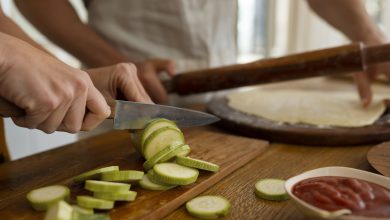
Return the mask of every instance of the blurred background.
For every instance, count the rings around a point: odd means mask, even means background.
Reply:
[[[318,18],[309,8],[305,0],[238,0],[238,19],[237,26],[238,58],[237,62],[243,63],[267,57],[273,57],[310,50],[340,45],[349,42],[346,38],[327,24]],[[48,135],[40,131],[26,129],[15,126],[10,119],[5,119],[6,139],[10,155],[13,160],[73,142],[78,139],[77,135],[58,132]],[[23,18],[14,5],[13,0],[1,0],[1,2],[4,12],[23,28],[31,37],[60,59],[65,62],[75,67],[81,67],[81,63],[78,60],[55,45],[42,35]],[[366,7],[370,14],[388,36],[390,36],[390,0],[365,0]],[[81,0],[69,0],[76,9],[80,17],[83,21],[87,21],[87,13]]]

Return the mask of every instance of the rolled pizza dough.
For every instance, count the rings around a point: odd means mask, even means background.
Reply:
[[[231,93],[228,97],[229,101],[229,106],[239,111],[261,117],[277,122],[296,124],[297,123],[302,123],[320,126],[358,127],[369,125],[375,122],[384,112],[386,107],[383,101],[383,97],[377,95],[371,105],[367,108],[362,107],[356,92],[348,91],[333,92],[325,91],[283,90],[268,90],[256,89],[248,91]]]

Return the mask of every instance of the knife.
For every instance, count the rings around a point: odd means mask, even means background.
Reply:
[[[390,61],[390,44],[379,45],[375,46],[365,46],[361,43],[355,43],[353,44],[313,51],[306,52],[282,57],[265,59],[250,63],[233,65],[215,68],[187,72],[182,74],[178,74],[170,80],[162,82],[168,92],[184,95],[227,89],[245,86],[277,82],[321,76],[338,75],[349,73],[355,71],[363,71],[369,65],[383,62]]]
[[[215,122],[219,120],[219,118],[210,114],[198,111],[187,109],[163,105],[151,104],[118,100],[115,100],[116,105],[109,118],[114,119],[114,124],[113,128],[121,130],[124,129],[133,129],[131,130],[143,129],[148,121],[155,118],[165,118],[173,121],[180,127],[189,127],[207,125]],[[25,111],[12,103],[4,99],[0,98],[0,116],[5,117],[16,117],[25,115]]]

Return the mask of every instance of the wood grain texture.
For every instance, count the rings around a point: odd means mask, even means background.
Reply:
[[[320,128],[314,125],[300,124],[284,124],[276,123],[270,120],[241,112],[232,108],[228,104],[228,99],[225,97],[218,97],[209,102],[207,110],[222,119],[217,125],[222,128],[251,137],[262,138],[270,141],[287,143],[292,144],[310,145],[317,146],[346,146],[353,145],[376,144],[385,141],[390,140],[390,123],[388,123],[390,116],[389,112],[387,112],[373,124],[369,126],[354,128],[335,127],[329,128]]]
[[[363,70],[364,68],[362,45],[358,43],[297,54],[295,54],[277,58],[265,59],[255,62],[244,64],[239,64],[228,66],[209,69],[199,70],[178,74],[170,81],[163,83],[169,92],[175,92],[182,95],[220,90],[252,85],[276,82],[320,76],[344,74],[355,71]],[[378,50],[366,50],[366,56],[373,52]]]
[[[78,174],[95,168],[113,165],[119,165],[121,169],[134,169],[141,170],[144,161],[139,154],[130,147],[130,138],[127,132],[114,132],[92,138],[64,147],[5,164],[0,166],[0,219],[42,219],[44,214],[32,210],[25,198],[26,192],[39,187],[55,184],[62,184],[71,187],[73,203],[76,195],[87,194],[82,185],[76,185],[72,183],[71,178]],[[195,158],[204,159],[220,165],[222,169],[217,173],[201,172],[200,176],[195,184],[163,192],[153,191],[147,191],[135,186],[131,188],[139,193],[135,202],[129,203],[116,203],[115,209],[110,212],[112,219],[159,219],[167,215],[191,198],[202,192],[262,153],[268,144],[264,141],[230,135],[211,128],[184,129],[187,142],[192,148],[191,155]]]
[[[254,192],[254,185],[259,179],[266,178],[277,178],[286,179],[312,169],[328,166],[342,166],[355,168],[375,172],[366,160],[366,154],[370,147],[369,146],[341,147],[312,147],[277,144],[272,144],[262,155],[244,166],[200,195],[221,195],[228,199],[232,204],[231,213],[223,219],[240,219],[251,220],[266,219],[289,220],[296,220],[307,219],[296,208],[292,201],[276,202],[268,201],[257,198]],[[180,208],[165,218],[166,220],[187,219],[195,219],[188,215],[183,205]]]
[[[387,142],[380,144],[371,148],[367,155],[367,159],[369,162],[374,168],[385,176],[390,177],[390,142]]]

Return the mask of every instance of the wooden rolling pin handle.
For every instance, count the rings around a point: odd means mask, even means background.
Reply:
[[[386,45],[381,45],[365,47],[363,50],[363,55],[365,62],[366,65],[370,65],[372,64],[379,63],[383,62],[390,61],[390,44],[384,44]]]
[[[3,117],[17,117],[25,115],[25,111],[12,103],[2,98],[0,98],[0,116]]]
[[[252,85],[283,81],[329,75],[336,75],[338,74],[364,70],[365,66],[363,60],[363,51],[361,42],[348,45],[287,56],[284,57],[260,60],[261,61],[245,64],[240,64],[222,67],[189,72],[176,75],[171,81],[163,82],[169,92],[174,92],[183,95],[213,91]]]

